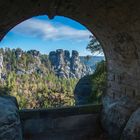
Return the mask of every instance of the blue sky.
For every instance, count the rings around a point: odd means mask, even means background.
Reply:
[[[21,48],[26,51],[31,49],[35,49],[40,51],[41,53],[46,54],[57,49],[63,49],[71,51],[72,50],[76,50],[78,51],[80,55],[91,55],[91,53],[85,49],[89,41],[89,37],[91,34],[84,26],[77,22],[68,18],[57,16],[52,20],[48,19],[48,17],[46,16],[37,16],[39,17],[34,17],[23,22],[18,25],[11,30],[4,38],[0,43],[0,47],[7,48],[5,47],[14,48]]]

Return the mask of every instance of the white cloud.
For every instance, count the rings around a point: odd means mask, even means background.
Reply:
[[[19,34],[26,35],[33,37],[37,37],[41,39],[50,40],[50,39],[53,40],[70,39],[74,40],[73,39],[78,41],[83,40],[87,40],[91,34],[88,30],[81,30],[73,28],[72,27],[61,24],[55,24],[51,22],[37,19],[30,19],[16,26],[12,31]]]

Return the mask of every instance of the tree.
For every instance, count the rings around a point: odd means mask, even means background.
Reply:
[[[87,61],[88,61],[92,58],[90,57],[92,56],[88,55],[83,58]]]
[[[87,50],[92,51],[90,52],[94,54],[97,53],[102,53],[103,51],[101,46],[97,39],[93,36],[88,37],[90,38],[90,42],[88,44],[86,48]]]
[[[92,103],[101,103],[101,98],[102,96],[105,91],[106,83],[106,79],[107,73],[106,62],[104,61],[102,61],[98,63],[95,71],[91,76],[91,81],[93,86],[92,87],[92,93],[89,99],[89,102]]]
[[[106,68],[106,61],[102,61],[97,64],[95,72],[91,75],[91,82],[93,86],[92,87],[92,93],[90,97],[89,98],[89,103],[101,103],[101,98],[105,90],[106,82],[107,69]],[[90,51],[92,51],[90,52],[94,54],[97,53],[102,53],[103,51],[101,46],[97,39],[93,36],[90,36],[90,40],[91,39],[89,43],[88,44],[86,49]]]
[[[59,78],[55,75],[54,71],[51,68],[51,63],[50,63],[47,55],[41,55],[40,53],[39,57],[41,61],[41,65],[39,67],[37,64],[37,59],[30,54],[19,49],[15,49],[11,50],[8,47],[4,52],[1,48],[0,51],[3,55],[4,59],[3,62],[5,78],[4,77],[0,79],[0,94],[3,95],[11,95],[16,97],[19,104],[19,108],[21,109],[26,108],[42,108],[51,107],[70,106],[74,105],[74,100],[73,91],[77,82],[78,82],[78,79],[73,78],[75,79],[69,78],[70,79]],[[30,73],[26,73],[22,72],[18,74],[17,71],[22,70],[22,69],[30,72],[31,68],[36,68]],[[38,66],[42,71],[40,74],[37,70]],[[20,57],[16,58],[16,53],[21,56]],[[20,55],[21,53],[22,51],[22,55]]]

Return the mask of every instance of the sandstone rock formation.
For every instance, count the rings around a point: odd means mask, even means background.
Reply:
[[[92,87],[90,79],[90,76],[88,75],[86,76],[85,76],[79,80],[79,81],[76,86],[74,91],[75,103],[77,105],[83,105],[88,103],[89,102],[89,98],[92,92]]]
[[[90,73],[90,69],[83,64],[81,62],[79,57],[79,53],[77,51],[73,50],[72,52],[72,56],[71,57],[69,51],[60,49],[58,49],[58,50],[50,52],[49,56],[49,60],[50,60],[52,65],[55,72],[58,77],[69,78],[80,78]]]
[[[17,50],[12,50],[16,52],[15,53],[17,59],[21,57],[23,53],[23,50],[19,48],[15,49]]]
[[[124,130],[123,131],[122,137],[121,140],[139,140],[140,138],[140,108],[138,108],[132,115],[129,120]]]
[[[140,104],[132,100],[128,97],[123,97],[119,100],[115,100],[117,101],[111,103],[108,97],[104,98],[105,102],[109,104],[105,104],[102,114],[102,124],[104,124],[104,128],[108,133],[110,137],[111,140],[119,140],[121,137],[123,130],[124,130],[124,134],[125,136],[125,133],[128,129],[130,125],[129,125],[132,121],[134,117],[132,117],[132,118],[128,124],[128,126],[127,127],[126,125],[129,119],[133,112],[138,108]],[[133,127],[130,128],[129,131],[133,131],[133,128],[135,128],[135,122]],[[137,112],[134,116],[137,118],[136,116],[140,115]],[[130,140],[125,138],[121,140]],[[124,128],[125,128],[125,125],[126,127],[125,131]],[[129,139],[132,140],[136,140],[134,139]],[[134,120],[136,121],[138,119]],[[134,132],[131,133],[134,134]],[[128,132],[127,135],[129,135]],[[134,138],[136,136],[135,134]]]
[[[30,54],[34,57],[39,57],[40,56],[40,52],[36,50],[30,50],[26,52],[29,54]]]
[[[19,116],[17,103],[15,98],[14,97],[6,96],[0,96],[0,140],[22,140],[22,133],[21,129],[20,118]]]
[[[41,54],[39,51],[35,50],[30,50],[26,52],[19,48],[15,49],[6,48],[1,50],[0,61],[0,75],[3,80],[5,80],[7,75],[7,72],[13,71],[17,74],[19,75],[36,73],[41,74],[46,73],[46,71],[50,71],[55,73],[58,77],[65,78],[77,78],[79,79],[86,75],[90,74],[91,72],[91,67],[81,62],[83,60],[81,60],[78,52],[73,50],[72,53],[71,57],[70,54],[71,53],[67,50],[58,49],[58,50],[50,52],[49,56],[46,54]]]

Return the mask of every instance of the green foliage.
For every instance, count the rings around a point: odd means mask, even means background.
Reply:
[[[101,98],[105,90],[106,84],[106,78],[107,72],[106,65],[106,61],[102,61],[98,63],[95,71],[91,76],[91,82],[93,86],[92,87],[92,93],[90,97],[89,98],[89,103],[94,103],[96,104],[101,103]],[[94,54],[97,53],[102,53],[103,51],[101,46],[97,39],[93,36],[90,36],[90,40],[91,39],[86,49],[90,51],[92,51],[90,52]],[[89,59],[88,57],[87,55],[87,59]]]
[[[93,36],[90,36],[90,41],[87,46],[86,49],[90,51],[92,51],[90,52],[94,54],[95,53],[101,53],[103,51],[101,46],[97,39]]]
[[[102,61],[98,63],[95,71],[91,76],[91,82],[93,86],[92,87],[92,93],[90,97],[89,98],[89,103],[97,103],[95,104],[101,103],[101,98],[104,92],[105,92],[106,82],[107,69],[106,68],[106,62],[104,61]]]
[[[9,88],[6,86],[0,86],[0,95],[10,95],[11,91],[11,88]]]
[[[41,64],[39,64],[39,60],[35,57],[34,58],[32,54],[33,52],[32,51],[28,52],[23,52],[20,48],[11,50],[8,47],[6,50],[0,49],[0,53],[2,53],[4,58],[4,67],[3,72],[6,76],[5,80],[0,80],[0,94],[6,94],[11,95],[16,97],[19,105],[20,109],[27,108],[29,109],[38,108],[58,107],[65,106],[71,106],[75,104],[74,98],[73,91],[77,82],[78,82],[78,79],[71,79],[73,78],[66,79],[62,78],[58,78],[51,69],[51,66],[47,55],[40,55]],[[24,73],[24,71],[28,71],[33,68],[38,68],[40,69],[31,73]],[[18,75],[17,71],[22,69],[23,73],[19,74]],[[22,55],[20,57],[18,56],[22,51]]]
[[[79,79],[71,78],[67,79],[63,78],[60,78],[56,76],[51,68],[51,65],[47,55],[39,55],[41,63],[41,65],[38,59],[39,58],[33,57],[32,53],[34,53],[34,51],[26,52],[24,52],[20,49],[16,49],[10,50],[8,47],[6,50],[0,49],[0,53],[2,53],[4,58],[3,69],[2,73],[6,74],[5,80],[0,79],[0,94],[6,94],[11,95],[16,97],[19,104],[20,109],[26,108],[30,109],[37,108],[60,107],[65,106],[73,106],[75,103],[74,98],[74,94],[73,94],[75,86],[77,83]],[[89,103],[100,103],[101,101],[101,96],[103,93],[105,85],[106,77],[106,63],[107,62],[103,61],[98,64],[95,72],[91,77],[91,81],[93,86],[92,89],[92,94],[89,98]],[[34,68],[38,69],[37,70],[30,73],[27,72]],[[87,56],[86,60],[88,60],[90,56]],[[18,75],[17,71],[21,71],[20,75],[19,73]],[[19,55],[22,51],[22,55],[20,57]]]

